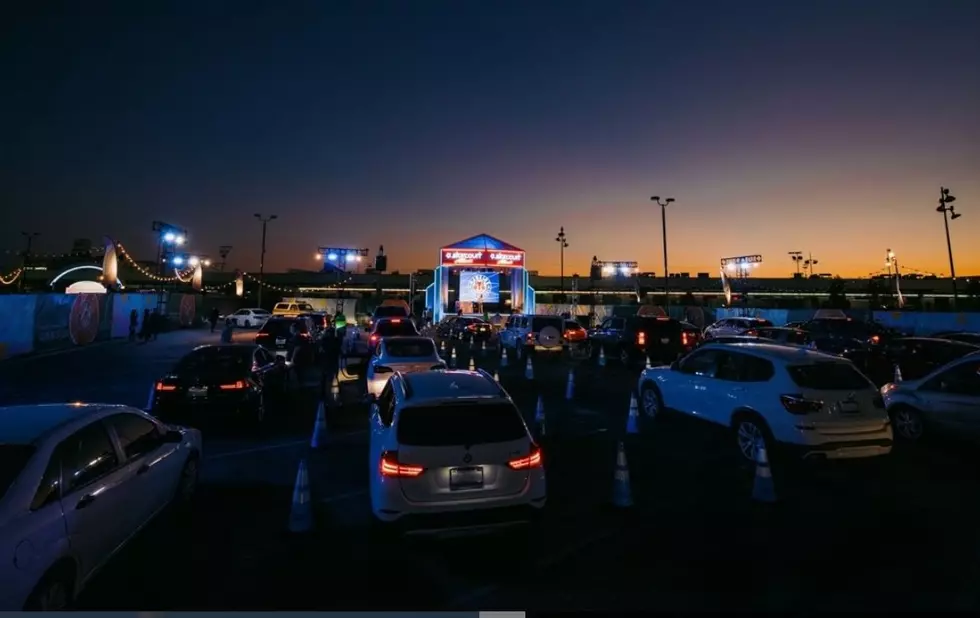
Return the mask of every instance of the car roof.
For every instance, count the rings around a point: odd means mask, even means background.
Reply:
[[[820,361],[831,359],[843,362],[846,362],[839,357],[801,346],[790,346],[774,343],[752,342],[737,342],[739,343],[715,344],[710,343],[699,349],[709,349],[713,348],[722,349],[733,348],[775,361],[781,362]]]
[[[0,442],[23,444],[32,443],[58,427],[81,418],[92,416],[108,408],[127,408],[127,406],[79,403],[42,404],[20,405],[0,407]]]
[[[402,375],[406,389],[406,398],[414,403],[418,401],[440,400],[465,398],[490,398],[503,399],[507,397],[505,391],[486,373],[480,370],[471,371],[467,370],[446,370],[444,371],[419,372]]]
[[[910,337],[901,337],[894,340],[896,342],[933,342],[940,344],[954,347],[958,346],[963,347],[963,346],[973,348],[978,346],[972,343],[935,337],[922,337],[912,336]]]

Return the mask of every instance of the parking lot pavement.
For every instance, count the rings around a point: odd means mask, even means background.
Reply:
[[[771,507],[752,502],[753,468],[738,461],[727,434],[708,431],[683,419],[663,417],[642,435],[625,435],[625,418],[637,371],[541,360],[533,364],[534,380],[526,380],[523,366],[500,367],[495,354],[474,355],[474,364],[498,375],[531,424],[539,396],[545,406],[547,432],[543,441],[549,482],[549,505],[541,525],[479,536],[379,539],[370,526],[366,422],[368,412],[355,368],[341,386],[342,407],[329,407],[326,446],[313,451],[308,444],[319,393],[314,382],[294,400],[288,421],[262,437],[240,442],[208,440],[198,499],[190,519],[163,518],[146,530],[96,578],[79,603],[83,609],[595,609],[744,609],[748,610],[883,609],[977,609],[979,493],[975,451],[940,443],[899,450],[887,458],[816,466],[793,465],[774,454],[772,465],[779,502]],[[296,537],[285,532],[299,461],[307,461],[316,530]],[[616,445],[625,443],[634,506],[628,509],[612,508]],[[573,401],[563,398],[572,367],[575,387]],[[469,357],[459,350],[456,362],[468,365]]]

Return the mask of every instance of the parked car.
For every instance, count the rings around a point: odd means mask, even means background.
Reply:
[[[154,383],[148,411],[163,422],[229,429],[262,427],[268,415],[282,403],[286,382],[286,365],[282,358],[257,345],[223,344],[200,346],[181,358],[172,369]]]
[[[563,335],[565,328],[565,321],[563,317],[552,315],[528,315],[514,314],[509,317],[504,328],[499,335],[500,345],[506,354],[508,349],[513,350],[517,359],[521,360],[533,354],[554,354],[559,355],[564,352],[566,345]]]
[[[392,375],[374,404],[370,416],[369,476],[371,509],[377,525],[454,527],[532,521],[546,504],[547,492],[543,453],[532,437],[518,409],[504,389],[487,372],[451,370]]]
[[[966,343],[944,339],[919,337],[903,337],[890,340],[869,357],[866,372],[877,384],[882,385],[895,380],[896,367],[904,380],[918,380],[934,370],[954,360],[974,352],[980,351],[980,347]]]
[[[272,315],[286,317],[296,317],[302,314],[315,312],[315,309],[309,303],[303,302],[280,302],[275,305],[272,312]]]
[[[368,339],[368,353],[373,355],[377,346],[382,338],[391,337],[417,337],[421,335],[412,321],[406,318],[380,318],[374,321],[372,330]]]
[[[271,313],[266,310],[258,308],[243,308],[228,316],[236,327],[247,328],[259,328],[271,317]]]
[[[931,335],[931,337],[936,338],[962,342],[980,346],[980,333],[955,331],[950,332],[942,332]]]
[[[589,338],[592,348],[592,357],[598,357],[601,350],[607,359],[614,359],[627,366],[631,366],[649,361],[655,363],[670,363],[689,347],[685,344],[684,330],[679,321],[665,316],[643,316],[638,315],[627,317],[608,317],[596,328],[589,332]]]
[[[297,365],[304,368],[313,364],[316,358],[317,347],[313,335],[313,328],[308,318],[300,317],[293,317],[273,316],[260,330],[255,339],[255,343],[277,356],[281,357],[289,363]],[[292,332],[295,326],[295,334]]]
[[[464,342],[472,343],[479,342],[486,342],[492,339],[493,335],[493,329],[490,323],[478,317],[470,316],[455,316],[448,319],[445,338],[458,340]]]
[[[724,336],[742,335],[757,336],[759,328],[772,327],[772,322],[761,318],[749,317],[733,317],[731,318],[725,318],[710,325],[706,328],[703,335],[704,339],[711,339]]]
[[[0,610],[12,611],[31,610],[51,611],[68,609],[96,572],[139,532],[144,526],[171,505],[187,505],[196,490],[202,447],[201,433],[193,429],[165,425],[140,410],[124,406],[93,404],[51,404],[0,408],[0,546],[7,558],[0,567]]]
[[[895,433],[901,440],[916,441],[930,434],[941,434],[961,439],[980,440],[980,352],[973,352],[933,370],[921,378],[885,384],[881,391],[888,412],[892,420]]]
[[[648,424],[662,412],[669,410],[729,431],[733,445],[744,460],[754,462],[760,439],[769,450],[789,451],[801,457],[830,459],[872,457],[890,453],[892,446],[892,430],[878,389],[847,360],[805,348],[766,343],[739,344],[708,344],[669,366],[645,369],[638,381],[642,412],[641,423]]]
[[[447,368],[445,361],[440,357],[433,340],[425,337],[381,337],[373,355],[369,361],[366,373],[368,395],[379,396],[390,377],[396,373],[409,373],[434,370],[443,370]]]

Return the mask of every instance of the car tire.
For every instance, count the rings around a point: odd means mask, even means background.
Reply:
[[[177,487],[171,501],[171,506],[179,510],[182,510],[188,507],[192,501],[197,489],[199,478],[200,464],[199,457],[196,452],[191,452],[181,471]]]
[[[912,443],[921,440],[925,431],[924,423],[920,412],[916,409],[910,406],[904,405],[899,405],[888,411],[891,420],[894,434],[902,441]]]
[[[664,413],[664,406],[662,396],[658,388],[654,384],[647,383],[642,386],[638,403],[639,411],[639,427],[641,432],[651,427],[663,417]]]
[[[31,593],[24,605],[24,611],[59,611],[69,609],[73,600],[72,596],[73,578],[70,569],[66,566],[57,566],[49,570]]]
[[[733,417],[731,426],[736,455],[741,463],[755,465],[756,457],[755,440],[761,439],[771,463],[773,455],[773,447],[775,442],[770,429],[764,419],[755,413],[745,412],[740,412]]]

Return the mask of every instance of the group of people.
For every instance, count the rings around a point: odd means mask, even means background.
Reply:
[[[163,314],[156,310],[151,310],[147,308],[143,312],[141,321],[138,309],[131,310],[129,328],[129,340],[134,342],[138,339],[144,343],[154,340],[163,329],[165,320]]]

